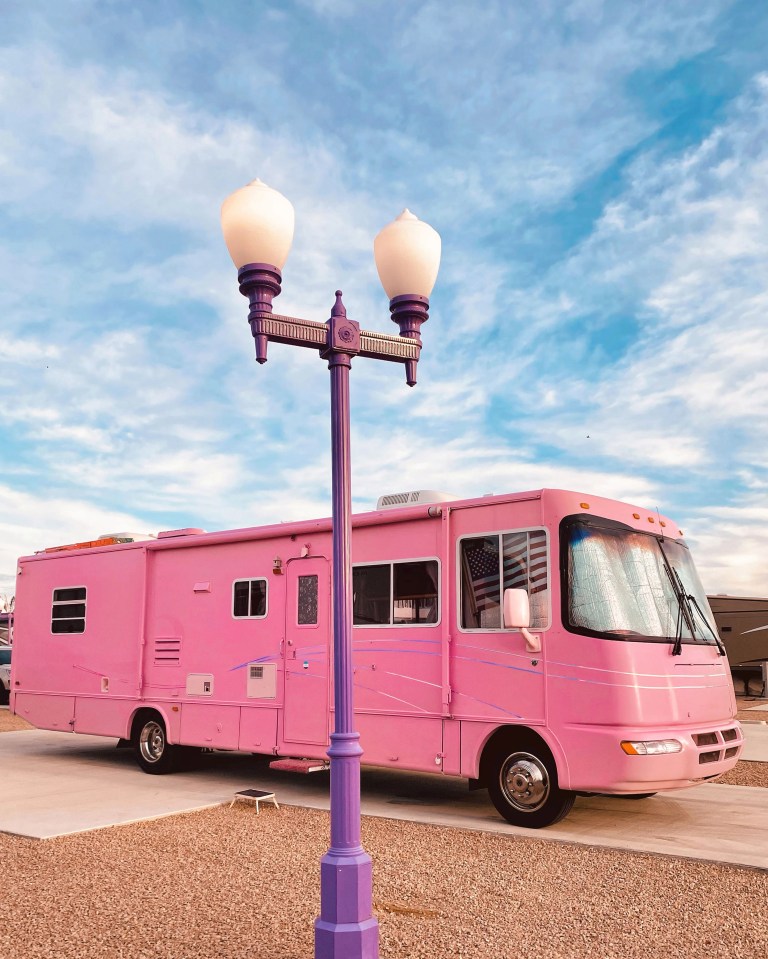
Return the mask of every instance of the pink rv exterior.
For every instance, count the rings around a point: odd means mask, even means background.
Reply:
[[[676,523],[646,509],[566,491],[544,490],[470,500],[397,506],[353,517],[355,718],[367,764],[462,776],[489,787],[496,808],[511,821],[538,827],[567,813],[575,793],[645,795],[714,778],[734,766],[742,746],[728,661],[702,623],[711,614]],[[324,759],[332,725],[331,530],[328,519],[209,534],[181,531],[154,540],[32,555],[19,560],[11,707],[36,727],[132,740],[144,768],[151,771],[153,735],[164,749],[178,745]],[[523,588],[532,608],[528,632],[503,626],[503,591]],[[678,569],[687,598],[680,609],[667,567]]]

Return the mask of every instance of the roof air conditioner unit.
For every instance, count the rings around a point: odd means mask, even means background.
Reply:
[[[452,501],[460,498],[449,493],[433,490],[418,490],[408,492],[383,495],[377,501],[376,509],[381,510],[418,505]]]

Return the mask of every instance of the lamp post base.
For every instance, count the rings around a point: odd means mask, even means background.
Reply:
[[[379,933],[377,919],[373,917],[360,923],[344,923],[340,924],[328,923],[321,919],[315,920],[315,959],[376,959],[378,955],[378,943]]]
[[[315,959],[378,959],[378,921],[372,914],[372,864],[370,856],[360,847],[357,851],[341,854],[331,849],[321,859],[321,915],[315,921]]]

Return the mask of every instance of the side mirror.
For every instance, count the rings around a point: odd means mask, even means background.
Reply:
[[[541,641],[540,637],[529,632],[530,620],[530,613],[529,596],[525,589],[504,589],[503,602],[503,617],[504,627],[508,629],[520,629],[526,642],[526,646],[529,651],[536,652],[541,651]]]
[[[503,602],[504,628],[528,628],[530,624],[530,610],[528,594],[526,590],[509,588],[504,590]]]

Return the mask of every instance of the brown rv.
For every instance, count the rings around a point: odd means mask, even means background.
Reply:
[[[762,695],[766,694],[766,682],[768,670],[768,598],[762,598],[720,595],[709,595],[708,601],[714,616],[720,638],[726,649],[729,661],[736,675],[740,675],[745,684],[745,692],[750,692],[750,679],[748,671],[738,668],[752,666],[755,674],[751,689],[756,681],[762,685]]]

